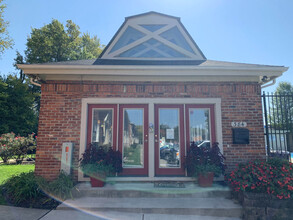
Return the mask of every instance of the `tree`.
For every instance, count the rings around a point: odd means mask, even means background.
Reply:
[[[16,51],[16,58],[13,60],[15,61],[13,65],[17,70],[19,70],[19,79],[23,82],[25,79],[25,74],[23,72],[23,70],[22,70],[17,67],[17,64],[24,64],[24,57],[18,52],[20,51]]]
[[[100,45],[100,42],[97,36],[91,37],[90,34],[86,33],[82,35],[79,30],[79,26],[74,23],[70,20],[68,20],[65,29],[64,25],[54,18],[51,23],[44,26],[39,29],[33,28],[31,34],[27,40],[27,48],[25,52],[26,58],[25,56],[26,63],[34,63],[57,62],[62,61],[73,60],[86,59],[97,58],[102,51],[103,46]]]
[[[293,87],[291,83],[287,82],[280,82],[278,85],[277,89],[276,87],[276,93],[279,94],[284,94],[293,93]]]
[[[12,47],[13,42],[9,35],[7,31],[8,23],[7,21],[4,21],[3,16],[4,10],[6,7],[6,5],[1,2],[4,0],[0,0],[0,55],[4,53],[4,50]]]
[[[293,128],[293,87],[291,83],[287,82],[280,82],[277,88],[276,89],[274,97],[272,99],[272,103],[269,110],[270,114],[269,121],[270,119],[270,125],[277,129],[292,130]]]
[[[27,81],[22,82],[22,80],[12,75],[10,75],[5,78],[0,76],[0,134],[8,133],[12,131],[18,135],[25,136],[33,132],[37,133],[37,112],[34,107],[35,99],[36,94],[32,93],[31,87]]]
[[[14,65],[17,70],[19,70],[19,80],[25,84],[28,84],[28,78],[24,75],[23,71],[18,68],[16,64],[22,64],[26,63],[30,64],[35,63],[55,62],[73,60],[97,58],[102,51],[103,47],[100,42],[97,36],[91,37],[89,33],[82,34],[79,30],[79,26],[74,23],[70,20],[68,20],[65,26],[57,20],[53,18],[52,22],[38,29],[36,28],[32,28],[31,36],[28,36],[25,53],[25,57],[17,51]],[[29,106],[34,109],[37,117],[40,106],[40,88],[34,85],[29,85],[29,91],[34,99],[33,103]],[[8,130],[7,132],[13,131],[16,133],[18,132],[14,130]]]

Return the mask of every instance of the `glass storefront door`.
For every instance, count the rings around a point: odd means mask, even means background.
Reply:
[[[183,158],[185,155],[184,134],[183,119],[183,105],[161,105],[157,104],[159,105],[155,105],[155,176],[174,175],[184,175]]]
[[[191,142],[195,142],[199,147],[210,148],[212,143],[216,141],[214,108],[214,104],[157,104],[91,104],[88,108],[88,127],[87,144],[95,142],[100,146],[112,147],[116,150],[119,149],[122,154],[123,168],[122,176],[185,176],[183,160],[186,153],[189,149]]]
[[[148,105],[141,104],[133,105],[124,104],[119,106],[119,149],[122,154],[122,161],[123,171],[122,175],[131,175],[148,176],[148,113]]]

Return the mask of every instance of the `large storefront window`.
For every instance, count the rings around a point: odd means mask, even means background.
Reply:
[[[194,142],[200,147],[206,148],[210,148],[211,141],[210,128],[210,113],[209,109],[202,109],[190,108],[189,111],[189,134],[190,142]]]
[[[92,137],[91,142],[94,143],[98,143],[99,146],[107,146],[109,147],[113,146],[113,136],[112,132],[113,126],[113,110],[111,109],[93,109],[93,118],[92,133]]]

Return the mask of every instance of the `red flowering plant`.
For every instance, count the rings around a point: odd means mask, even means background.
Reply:
[[[275,158],[267,160],[267,162],[257,161],[250,162],[246,164],[242,164],[228,175],[227,174],[226,179],[234,192],[246,192],[263,193],[268,194],[279,199],[288,199],[293,197],[293,164],[286,160]]]
[[[2,134],[0,138],[0,156],[5,164],[9,159],[13,158],[15,159],[17,163],[21,163],[26,156],[27,156],[28,152],[34,151],[36,147],[36,141],[34,137],[34,133],[31,134],[26,137],[15,136],[13,132],[5,134]]]
[[[9,159],[11,159],[13,155],[11,149],[12,148],[15,135],[14,133],[9,133],[5,134],[2,134],[0,138],[0,158],[4,161],[2,162],[7,163]]]

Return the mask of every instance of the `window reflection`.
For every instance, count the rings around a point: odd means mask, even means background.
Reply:
[[[111,147],[113,143],[112,142],[112,126],[113,126],[112,122],[112,118],[113,110],[111,109],[94,109],[93,112],[93,121],[92,138],[92,142],[98,143],[99,146],[104,146]]]
[[[143,162],[144,154],[143,129],[144,127],[143,114],[143,109],[124,109],[123,142],[123,167],[143,167],[144,161]]]
[[[190,109],[189,110],[189,124],[190,142],[195,142],[199,147],[206,148],[210,149],[210,114],[209,109],[198,109],[192,108]]]
[[[180,167],[180,151],[179,124],[179,109],[159,109],[159,122],[160,128],[159,126],[160,138],[160,168],[177,167],[175,168]]]

